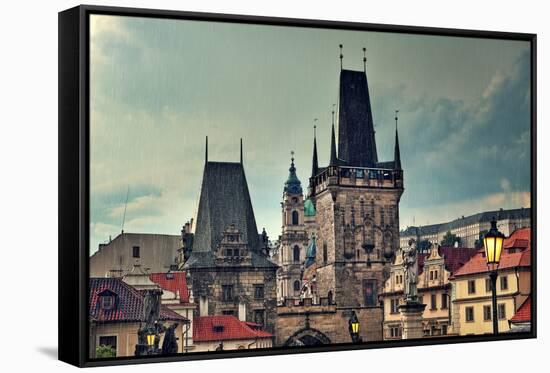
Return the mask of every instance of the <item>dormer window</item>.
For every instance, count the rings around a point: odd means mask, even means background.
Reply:
[[[222,333],[224,330],[224,326],[222,325],[217,325],[213,326],[213,331],[217,333]]]
[[[104,291],[98,294],[99,297],[98,302],[99,300],[99,305],[101,309],[106,311],[115,309],[116,307],[116,294],[113,292],[109,290],[104,290]]]

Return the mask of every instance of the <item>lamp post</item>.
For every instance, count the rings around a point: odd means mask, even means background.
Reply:
[[[359,325],[360,327],[359,321],[355,312],[356,311],[352,311],[352,313],[348,323],[349,323],[349,332],[353,343],[361,343],[362,341],[361,337],[359,335]]]
[[[505,237],[497,228],[497,223],[494,217],[491,223],[491,228],[484,236],[483,240],[485,251],[485,255],[491,283],[492,297],[492,308],[493,330],[494,335],[498,334],[498,323],[497,300],[497,294],[496,285],[498,274],[498,268],[499,266],[503,243]]]

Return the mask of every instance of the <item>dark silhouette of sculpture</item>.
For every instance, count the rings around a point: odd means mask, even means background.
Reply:
[[[143,311],[142,322],[138,331],[138,343],[136,344],[135,355],[137,356],[144,355],[157,354],[159,350],[160,336],[166,330],[164,326],[158,322],[160,314],[160,309],[162,290],[157,289],[146,290],[143,303]],[[154,335],[154,342],[153,346],[149,346],[147,342],[147,335]]]
[[[162,354],[174,354],[178,352],[178,346],[177,342],[178,338],[175,335],[175,329],[177,328],[178,324],[179,323],[175,323],[170,326],[171,327],[166,328],[166,329],[162,346]]]

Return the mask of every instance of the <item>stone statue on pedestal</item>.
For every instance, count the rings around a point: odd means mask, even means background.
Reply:
[[[417,263],[418,253],[416,243],[414,239],[409,239],[409,247],[402,249],[402,263],[404,270],[404,289],[405,301],[408,303],[417,303],[418,301],[417,283],[418,269],[418,261]]]

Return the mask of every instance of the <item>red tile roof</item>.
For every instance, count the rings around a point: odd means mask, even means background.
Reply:
[[[261,325],[257,324],[238,320],[235,316],[229,315],[220,315],[216,316],[207,316],[195,317],[193,321],[193,340],[199,342],[206,341],[238,340],[243,339],[268,338],[272,338],[273,335],[260,329]],[[216,331],[214,327],[220,327],[220,331]]]
[[[449,247],[445,246],[446,247],[439,247],[439,253],[444,259],[445,266],[452,274],[472,257],[477,251],[476,249],[472,248],[459,247],[457,248],[450,246]],[[419,274],[423,272],[425,261],[429,258],[429,253],[418,253],[418,260]]]
[[[131,322],[142,321],[143,317],[143,304],[144,298],[143,294],[131,286],[125,283],[120,278],[90,278],[89,307],[89,317],[95,321],[102,322],[110,322],[114,321],[123,322]],[[186,322],[186,318],[169,309],[165,306],[161,305],[160,314],[160,320],[170,320]],[[116,296],[115,307],[110,310],[105,310],[101,308],[100,295],[103,293],[112,294]]]
[[[179,293],[180,303],[189,303],[189,292],[186,281],[186,272],[170,272],[168,273],[153,273],[149,275],[150,280],[154,282],[159,285],[162,289],[167,290],[175,294]]]
[[[516,312],[515,314],[510,320],[512,323],[527,322],[531,321],[531,297],[529,296],[519,308]]]
[[[504,241],[503,246],[506,249],[511,248],[515,248],[530,249],[531,232],[531,228],[522,228],[515,231]]]
[[[500,263],[499,270],[520,267],[529,267],[531,264],[531,257],[530,242],[528,242],[525,249],[518,252],[510,253],[506,250],[503,250]],[[481,249],[467,262],[454,273],[453,277],[473,274],[484,273],[488,271],[486,260],[483,249]],[[517,248],[516,244],[520,243],[525,246],[524,241],[526,236],[530,240],[530,228],[523,228],[515,231],[504,241],[503,246],[506,249],[513,248]]]

